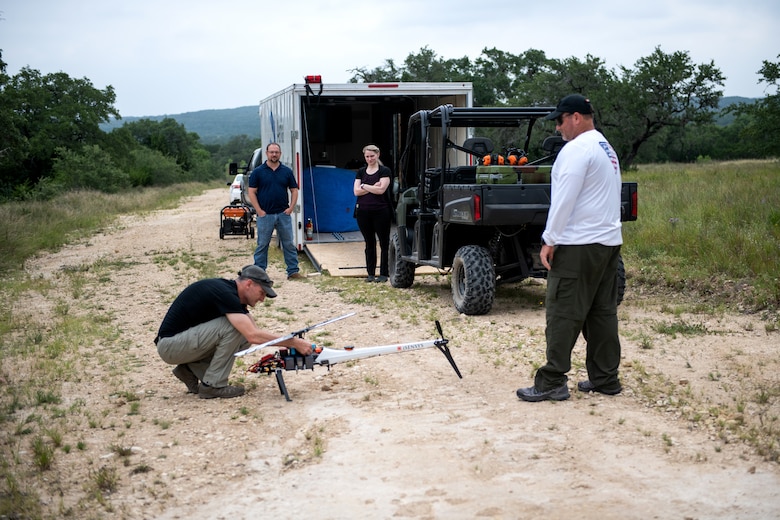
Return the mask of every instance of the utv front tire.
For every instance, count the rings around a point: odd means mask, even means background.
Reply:
[[[479,246],[470,245],[461,247],[456,253],[453,262],[451,276],[451,286],[454,305],[459,312],[468,315],[480,315],[488,313],[491,309],[495,296],[496,280],[492,257],[487,249]]]
[[[398,233],[394,233],[390,241],[388,251],[388,258],[389,280],[392,287],[399,288],[407,288],[411,287],[414,281],[415,273],[415,265],[402,259],[400,255],[400,238]]]

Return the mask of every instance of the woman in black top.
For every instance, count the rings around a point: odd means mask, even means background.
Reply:
[[[366,145],[363,150],[366,166],[357,171],[353,189],[354,193],[357,197],[356,212],[357,223],[365,241],[365,254],[367,274],[366,282],[386,282],[389,276],[388,263],[388,253],[391,225],[392,207],[387,191],[390,185],[392,173],[390,169],[382,164],[379,159],[380,151],[376,145]],[[380,245],[380,257],[379,276],[375,278],[377,261],[376,246],[377,237]]]

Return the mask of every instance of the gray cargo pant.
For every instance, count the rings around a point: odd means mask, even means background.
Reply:
[[[173,365],[186,364],[200,381],[210,386],[219,388],[227,385],[229,376],[235,360],[234,353],[249,347],[249,343],[227,319],[223,316],[188,329],[172,337],[160,338],[157,344],[157,349],[160,356],[165,362]]]

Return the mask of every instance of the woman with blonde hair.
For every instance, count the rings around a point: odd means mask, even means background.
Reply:
[[[391,182],[392,173],[390,169],[382,164],[380,160],[380,149],[375,145],[371,144],[362,148],[366,166],[357,170],[353,191],[357,198],[356,209],[356,217],[358,226],[365,241],[365,255],[367,275],[366,282],[387,282],[389,276],[388,261],[388,252],[393,209],[387,192]],[[379,276],[376,277],[377,258],[376,247],[377,238],[380,248]]]

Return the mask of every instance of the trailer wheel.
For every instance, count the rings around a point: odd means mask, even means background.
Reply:
[[[624,262],[621,254],[618,259],[617,274],[617,305],[619,305],[623,302],[626,286],[626,278]]]
[[[451,285],[454,304],[458,311],[467,315],[480,315],[488,313],[491,309],[495,296],[496,281],[493,260],[488,250],[480,246],[469,245],[459,248],[453,260],[451,276]]]
[[[414,281],[415,273],[415,265],[402,259],[400,255],[400,238],[397,232],[392,235],[388,250],[389,276],[389,280],[392,287],[399,288],[407,288],[411,287]]]

